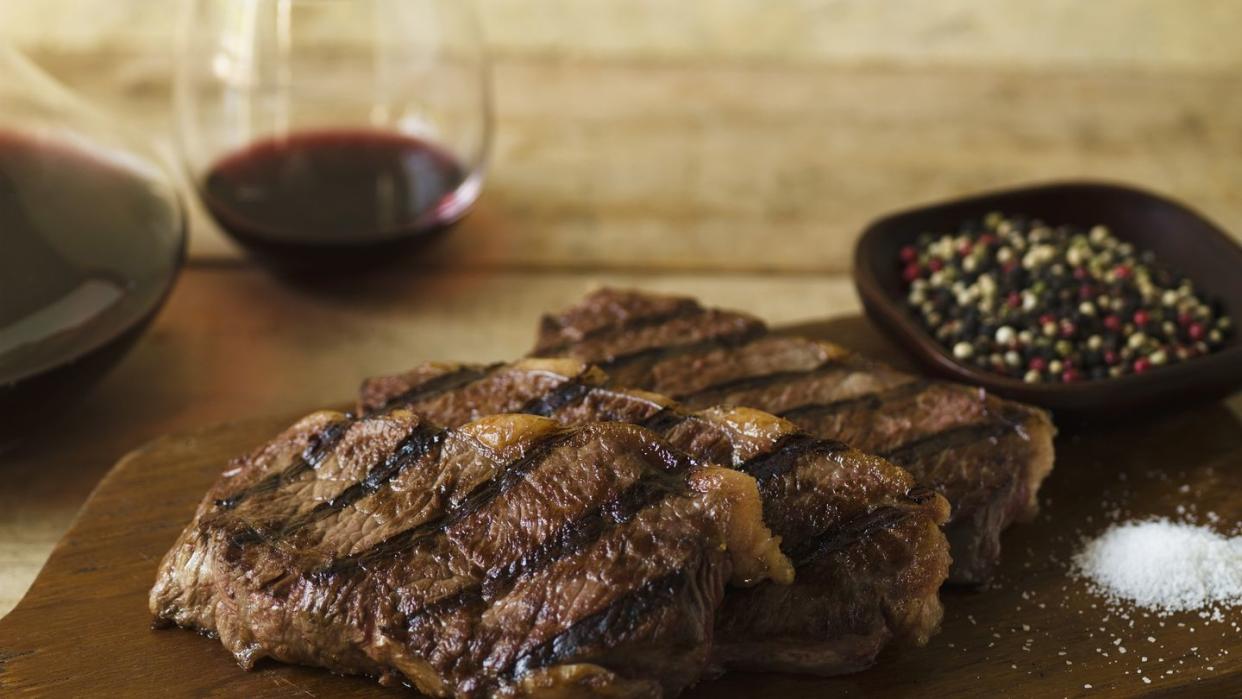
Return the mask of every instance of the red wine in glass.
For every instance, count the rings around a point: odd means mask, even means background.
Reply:
[[[97,152],[66,143],[34,139],[23,134],[0,131],[0,416],[0,450],[63,399],[82,393],[86,383],[94,379],[119,358],[153,316],[172,283],[180,263],[184,236],[183,213],[174,193],[125,158],[102,150]]]
[[[216,161],[201,179],[201,192],[207,209],[226,232],[256,253],[281,263],[308,263],[381,258],[389,250],[444,228],[462,216],[474,197],[468,190],[466,169],[445,150],[423,139],[392,132],[360,130],[332,130],[295,133],[258,142]]]

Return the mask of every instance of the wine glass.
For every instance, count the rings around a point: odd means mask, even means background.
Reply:
[[[262,259],[290,267],[388,259],[393,249],[449,226],[465,214],[479,195],[489,148],[491,117],[489,70],[477,22],[468,2],[451,0],[192,0],[185,3],[175,85],[177,139],[182,160],[206,208],[222,229]]]
[[[185,214],[173,180],[144,141],[79,99],[0,39],[0,416],[0,451],[27,434],[34,425],[63,410],[63,403],[76,397],[124,354],[152,319],[173,285],[184,255]]]

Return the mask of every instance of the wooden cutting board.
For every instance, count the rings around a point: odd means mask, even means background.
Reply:
[[[1114,517],[1195,515],[1201,521],[1212,511],[1223,527],[1242,522],[1242,422],[1225,406],[1209,405],[1158,418],[1128,420],[1112,427],[1061,427],[1055,470],[1042,491],[1043,511],[1037,522],[1013,528],[1004,538],[1006,557],[998,583],[986,592],[946,590],[944,628],[927,647],[890,653],[875,669],[849,677],[828,679],[773,675],[733,674],[698,685],[689,697],[963,696],[1128,696],[1139,695],[1242,696],[1242,611],[1211,622],[1189,613],[1161,619],[1131,611],[1116,612],[1066,574],[1068,561],[1083,537],[1097,533]],[[146,601],[157,564],[228,459],[263,442],[298,417],[286,416],[230,423],[157,440],[123,458],[97,488],[19,606],[0,621],[0,695],[123,696],[411,696],[413,692],[380,688],[368,680],[335,676],[320,670],[265,663],[253,672],[242,671],[216,641],[180,629],[152,631]],[[856,318],[799,329],[889,357],[893,352]]]

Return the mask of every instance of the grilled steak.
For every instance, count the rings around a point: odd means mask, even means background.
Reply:
[[[625,697],[675,694],[698,678],[708,659],[715,615],[727,581],[749,585],[770,575],[788,582],[793,572],[764,524],[755,480],[735,470],[699,464],[640,427],[615,423],[568,427],[529,415],[497,415],[449,430],[434,426],[407,410],[359,419],[332,412],[315,413],[237,463],[212,486],[193,519],[161,564],[149,604],[157,619],[217,635],[245,668],[265,657],[412,684],[428,696],[572,696],[593,692]]]
[[[794,585],[762,584],[751,589],[729,589],[720,614],[713,653],[715,663],[726,667],[838,674],[868,667],[882,648],[894,640],[922,645],[937,628],[943,611],[937,593],[949,570],[948,546],[939,527],[949,514],[946,501],[929,490],[916,488],[913,478],[901,468],[851,449],[839,442],[812,438],[785,420],[751,409],[689,411],[658,395],[610,387],[602,371],[569,359],[525,360],[509,365],[480,366],[427,363],[401,375],[368,380],[363,386],[359,412],[408,409],[448,426],[466,423],[481,414],[519,411],[544,415],[569,424],[606,420],[638,423],[660,433],[669,443],[709,462],[730,465],[755,477],[760,484],[766,520],[798,568]]]
[[[535,356],[566,356],[601,365],[616,384],[663,393],[693,408],[717,405],[747,405],[784,417],[816,436],[840,440],[904,466],[922,483],[946,495],[953,508],[947,531],[953,559],[950,582],[969,584],[986,583],[1000,557],[1000,532],[1015,521],[1031,519],[1037,511],[1037,489],[1052,467],[1054,430],[1047,412],[987,395],[980,389],[944,382],[924,381],[824,342],[768,334],[762,322],[743,314],[706,309],[690,299],[604,289],[562,313],[542,320]]]

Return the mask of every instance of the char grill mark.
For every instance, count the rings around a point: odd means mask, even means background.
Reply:
[[[382,412],[399,406],[434,397],[468,385],[484,379],[491,373],[502,366],[499,362],[485,366],[464,366],[454,371],[449,372],[413,387],[404,392],[389,398],[376,412]]]
[[[574,346],[586,341],[603,339],[620,335],[647,327],[658,326],[669,322],[704,313],[706,311],[700,305],[691,301],[678,303],[670,310],[649,315],[639,315],[631,316],[620,322],[600,325],[581,333],[575,333],[573,338],[539,348],[537,352],[540,356],[555,356],[563,354]],[[564,329],[553,326],[548,328],[554,332]]]
[[[551,390],[528,401],[518,412],[546,417],[550,417],[566,406],[582,400],[590,391],[591,387],[585,383],[581,375],[574,377]]]
[[[310,442],[299,457],[285,469],[278,473],[273,474],[225,498],[216,499],[215,504],[220,510],[232,510],[247,498],[254,495],[274,491],[284,484],[292,481],[306,472],[315,468],[332,451],[354,421],[348,416],[343,419],[332,422],[311,437]]]
[[[521,578],[541,570],[553,561],[579,553],[594,543],[605,533],[632,520],[640,511],[657,504],[666,497],[681,490],[681,480],[669,470],[645,469],[640,479],[615,498],[602,504],[578,518],[567,522],[535,549],[502,566],[487,571],[481,584],[463,589],[459,595],[442,603],[454,607],[465,603],[472,597],[491,599],[499,596]],[[448,519],[460,519],[469,513],[427,524],[427,529],[400,533],[398,541],[381,543],[379,551],[362,552],[357,559],[377,559],[411,545],[427,536],[442,533],[451,523]],[[351,560],[348,564],[318,574],[338,574],[345,570],[358,570],[363,567],[358,560]],[[684,462],[672,462],[675,468],[690,467]]]
[[[682,482],[675,476],[663,470],[647,469],[639,480],[618,496],[576,519],[568,522],[535,549],[503,565],[486,572],[482,580],[461,590],[457,594],[441,599],[406,617],[404,626],[409,627],[430,622],[443,613],[485,603],[507,595],[517,583],[547,568],[552,562],[582,553],[606,534],[619,526],[629,522],[643,510],[657,505],[667,497],[681,491]],[[535,653],[546,661],[551,655]]]
[[[526,455],[500,468],[494,478],[473,491],[457,506],[426,522],[405,530],[360,552],[335,559],[328,564],[309,572],[308,576],[318,580],[362,571],[367,563],[387,557],[439,534],[456,522],[472,514],[506,492],[553,453],[557,447],[565,443],[571,434],[563,432],[545,435],[533,445]],[[416,461],[431,454],[442,445],[446,430],[419,422],[411,434],[398,445],[397,449],[372,468],[363,479],[347,488],[340,495],[318,504],[305,514],[273,527],[270,532],[248,527],[232,535],[232,543],[238,548],[262,542],[276,542],[287,538],[306,526],[375,494],[383,486]],[[233,556],[239,556],[241,551],[234,551]]]
[[[309,513],[286,524],[278,536],[284,537],[311,523],[354,504],[375,493],[412,464],[439,449],[446,434],[443,429],[420,423],[398,446],[396,450],[372,468],[362,480],[346,488],[341,494],[318,504]]]
[[[802,371],[782,371],[756,376],[740,377],[717,383],[696,391],[672,396],[686,403],[697,406],[717,405],[724,401],[731,393],[763,389],[843,372],[848,370],[846,366],[836,361],[828,361],[813,369]]]
[[[809,565],[817,558],[847,549],[856,542],[880,530],[893,528],[913,515],[912,509],[889,506],[884,506],[853,519],[834,529],[827,530],[818,537],[808,539],[795,548],[788,550],[787,554],[797,567]]]
[[[762,485],[770,479],[786,474],[795,467],[799,459],[809,456],[820,456],[827,457],[848,449],[847,445],[835,441],[818,439],[806,434],[800,433],[789,435],[773,446],[772,450],[758,455],[740,464],[737,468],[755,478]]]
[[[536,468],[559,447],[567,443],[574,434],[569,432],[554,432],[543,437],[533,445],[528,453],[517,460],[502,467],[493,478],[467,495],[459,505],[430,520],[403,531],[363,551],[339,558],[325,568],[312,572],[319,577],[335,575],[363,570],[367,563],[387,557],[415,545],[432,536],[443,533],[446,528],[481,509],[494,499],[501,496],[526,477],[529,472]]]
[[[958,426],[900,445],[879,455],[898,463],[911,463],[938,453],[977,443],[982,440],[995,440],[1013,433],[1018,429],[1013,423],[1000,419],[993,419],[983,423]]]
[[[598,359],[597,365],[609,374],[623,375],[640,364],[652,365],[681,356],[691,356],[722,347],[731,347],[743,345],[764,335],[766,331],[761,325],[754,325],[740,332],[724,335],[714,336],[686,343],[674,344],[645,348]],[[536,356],[551,356],[539,351]]]
[[[483,590],[486,597],[498,596],[500,589],[510,586],[521,577],[542,569],[553,561],[578,553],[597,540],[606,532],[619,525],[629,522],[642,510],[655,505],[669,495],[678,491],[680,483],[673,475],[648,469],[639,480],[620,495],[575,520],[568,522],[537,548],[501,567],[488,571]]]
[[[646,428],[660,434],[666,434],[689,418],[689,414],[678,408],[668,407],[663,407],[659,411],[637,423]],[[617,420],[624,420],[624,417],[616,417]]]
[[[312,512],[325,514],[355,504],[361,499],[374,493],[397,476],[416,461],[439,449],[446,434],[445,430],[420,422],[411,434],[401,441],[396,450],[384,458],[382,462],[370,470],[364,479],[346,489],[343,493],[316,507]]]
[[[861,410],[874,411],[882,409],[887,402],[912,396],[926,389],[931,383],[925,380],[912,380],[889,389],[872,392],[828,403],[813,403],[795,407],[781,412],[780,416],[795,422],[808,418],[815,418],[827,416],[846,411]]]
[[[618,629],[632,628],[651,612],[674,601],[687,585],[688,579],[685,570],[679,570],[646,582],[640,587],[630,591],[607,607],[574,623],[571,627],[534,647],[521,653],[502,672],[511,678],[574,656],[580,650],[604,641]]]

